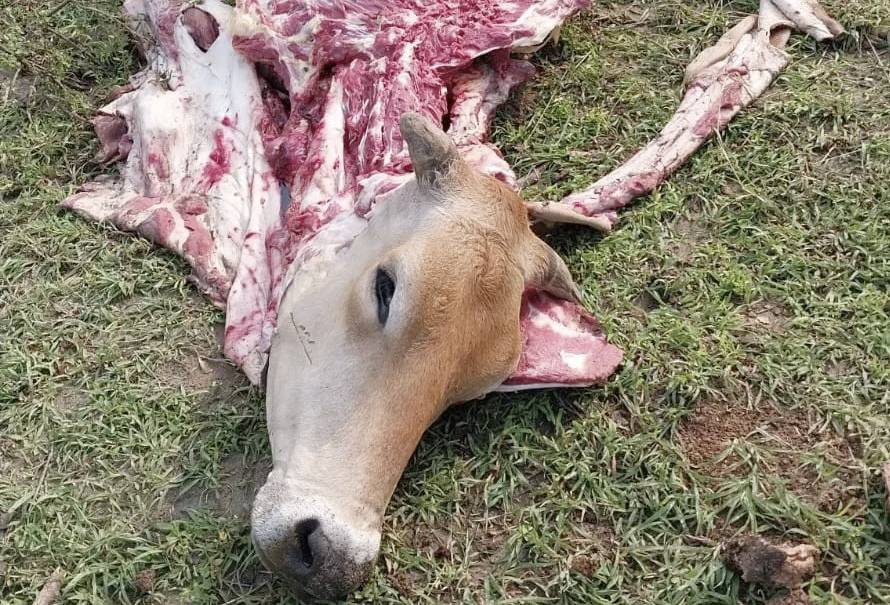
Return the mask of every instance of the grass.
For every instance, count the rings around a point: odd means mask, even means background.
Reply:
[[[603,388],[496,396],[448,412],[423,439],[388,509],[382,556],[370,583],[351,599],[357,603],[762,603],[770,595],[746,585],[720,561],[719,541],[746,531],[816,544],[822,552],[818,574],[805,588],[814,603],[890,603],[890,520],[877,470],[890,456],[890,192],[890,3],[865,0],[824,2],[852,32],[843,42],[824,46],[796,35],[791,45],[792,63],[770,91],[658,191],[624,211],[619,229],[605,237],[570,229],[551,235],[614,341],[628,352],[622,370]],[[0,178],[0,603],[29,603],[54,568],[65,570],[65,603],[291,603],[295,601],[260,566],[248,542],[249,493],[268,456],[262,397],[220,361],[213,328],[223,317],[187,283],[185,263],[139,239],[82,220],[56,207],[74,186],[102,172],[88,162],[96,144],[87,121],[106,93],[138,68],[115,1],[13,2],[0,7],[0,93]],[[595,180],[655,134],[676,106],[683,66],[756,2],[602,1],[566,26],[560,44],[535,59],[540,73],[497,115],[494,137],[520,175],[537,168],[543,177],[526,194],[551,199]]]

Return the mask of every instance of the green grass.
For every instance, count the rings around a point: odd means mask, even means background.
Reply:
[[[824,3],[852,32],[843,42],[824,46],[796,35],[791,44],[792,63],[770,91],[658,191],[624,211],[619,229],[604,238],[580,229],[561,230],[550,238],[578,276],[590,305],[628,359],[605,388],[496,396],[448,412],[425,436],[388,509],[382,555],[371,581],[352,601],[368,603],[763,603],[770,595],[747,587],[720,560],[718,542],[744,531],[814,543],[823,551],[818,575],[805,587],[814,603],[890,603],[890,523],[877,470],[890,456],[890,192],[890,2],[832,0]],[[57,205],[77,184],[102,172],[88,162],[96,144],[87,121],[106,93],[138,68],[115,1],[13,2],[0,7],[0,94],[14,73],[19,81],[0,109],[0,576],[0,603],[29,603],[54,568],[65,570],[65,603],[286,603],[294,601],[260,566],[250,546],[244,512],[251,486],[268,458],[262,396],[219,362],[213,328],[223,317],[187,284],[185,263],[145,242],[59,211]],[[520,175],[537,168],[543,176],[526,194],[549,200],[595,180],[654,135],[676,107],[683,66],[756,2],[601,1],[565,28],[560,44],[536,58],[541,73],[498,114],[494,137]],[[151,592],[139,591],[136,575],[154,573]]]

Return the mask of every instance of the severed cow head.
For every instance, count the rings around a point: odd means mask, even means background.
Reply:
[[[473,170],[460,157],[453,143],[431,120],[409,113],[400,122],[416,176],[376,209],[366,229],[338,256],[336,264],[308,290],[289,289],[281,303],[278,331],[272,343],[267,379],[267,415],[274,467],[255,500],[252,518],[253,540],[265,565],[300,588],[323,598],[345,594],[363,584],[378,553],[384,511],[401,474],[424,431],[449,405],[477,398],[503,382],[515,368],[521,349],[519,319],[521,298],[526,287],[542,289],[560,297],[578,300],[577,290],[562,259],[529,229],[527,211],[517,194],[498,181]]]

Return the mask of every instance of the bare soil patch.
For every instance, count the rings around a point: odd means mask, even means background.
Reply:
[[[12,485],[24,485],[29,477],[35,477],[35,471],[21,455],[18,444],[13,440],[5,438],[0,434],[0,478]],[[4,511],[0,510],[0,520],[1,522]]]
[[[35,92],[35,86],[36,78],[23,74],[19,71],[14,71],[7,69],[0,69],[0,108],[7,103],[14,103],[24,105],[29,103]]]
[[[792,319],[792,313],[780,303],[766,300],[768,301],[758,301],[750,305],[744,313],[745,323],[753,332],[769,332],[775,334],[781,334],[786,331]]]
[[[682,263],[687,263],[691,261],[697,248],[708,237],[708,229],[702,224],[698,215],[694,215],[687,218],[681,218],[676,221],[673,226],[673,230],[677,237],[669,246],[669,250],[674,257]]]
[[[240,388],[249,386],[249,382],[244,374],[234,365],[225,358],[222,349],[222,340],[223,328],[220,324],[214,327],[216,346],[210,350],[200,351],[190,351],[174,362],[166,364],[160,368],[157,374],[162,384],[180,385],[190,392],[210,392],[209,400],[220,399]]]
[[[814,422],[801,412],[785,409],[766,403],[753,410],[742,406],[708,400],[697,407],[693,416],[683,423],[679,430],[680,443],[691,465],[704,474],[720,478],[736,475],[745,467],[738,453],[731,450],[732,444],[750,443],[763,449],[761,472],[784,480],[788,488],[804,501],[824,511],[833,511],[851,502],[862,499],[863,495],[856,479],[854,448],[849,440]],[[815,461],[821,461],[834,471],[820,473]]]
[[[559,531],[560,553],[555,557],[542,557],[534,553],[532,545],[517,541],[514,532],[522,523],[511,513],[493,515],[491,511],[481,512],[481,500],[463,515],[449,520],[448,524],[437,525],[415,524],[401,538],[421,557],[446,563],[465,565],[465,577],[460,585],[462,589],[480,595],[487,580],[508,575],[513,579],[502,586],[507,595],[518,597],[529,596],[529,591],[535,591],[541,579],[567,572],[590,578],[594,576],[601,565],[614,557],[618,542],[613,529],[588,518],[580,511]],[[409,596],[422,590],[426,578],[415,570],[401,569],[390,574],[390,579],[402,595]],[[464,592],[447,592],[439,595],[441,602],[462,602]],[[530,585],[524,581],[533,578],[537,581]]]
[[[633,304],[645,314],[646,314],[658,308],[662,304],[649,292],[643,289],[633,300]]]
[[[210,489],[195,487],[184,490],[176,496],[171,505],[171,517],[176,518],[186,517],[189,512],[201,509],[226,517],[248,518],[255,494],[262,485],[270,469],[266,462],[255,465],[251,464],[240,454],[234,454],[221,461],[217,487]]]
[[[78,388],[66,385],[62,387],[53,399],[51,405],[56,411],[62,414],[70,413],[80,408],[89,403],[90,397],[88,393]]]
[[[594,576],[599,567],[614,556],[618,541],[611,527],[587,521],[581,520],[575,524],[573,535],[565,539],[574,547],[574,552],[568,555],[566,562],[571,571],[589,578]]]

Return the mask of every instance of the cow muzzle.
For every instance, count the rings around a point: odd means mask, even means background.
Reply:
[[[252,511],[252,539],[260,559],[264,565],[301,594],[306,594],[322,599],[335,599],[348,595],[366,582],[379,551],[380,531],[372,522],[370,527],[353,519],[352,511],[343,511],[339,503],[321,497],[296,494],[285,486],[267,483],[257,494]]]

